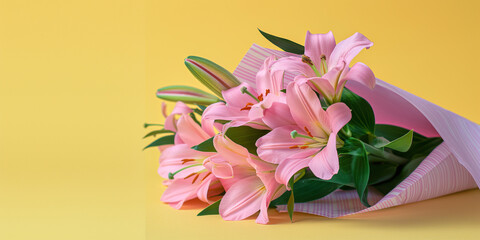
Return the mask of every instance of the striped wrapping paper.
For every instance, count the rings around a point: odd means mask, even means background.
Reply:
[[[377,123],[396,125],[412,130],[429,137],[440,136],[445,141],[435,149],[417,168],[414,172],[389,193],[384,196],[373,189],[369,189],[369,203],[373,205],[368,208],[364,207],[359,200],[355,190],[347,191],[339,190],[322,199],[306,203],[295,204],[294,211],[307,213],[329,217],[338,217],[358,213],[371,211],[432,198],[480,186],[480,126],[466,119],[425,100],[378,79],[375,89],[371,90],[353,82],[348,82],[347,87],[370,102],[374,110]],[[249,50],[233,73],[242,81],[255,86],[255,75],[266,57],[273,55],[280,57],[290,56],[294,54],[263,48],[254,44]],[[293,80],[293,74],[285,73],[285,84]],[[278,211],[286,211],[286,206],[279,206]]]

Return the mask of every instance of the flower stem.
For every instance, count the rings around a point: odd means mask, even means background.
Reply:
[[[402,165],[408,162],[409,160],[405,158],[398,156],[394,154],[375,147],[368,144],[364,143],[365,146],[367,151],[368,152],[373,155],[369,159],[373,162],[382,162],[393,163],[397,164]]]
[[[348,125],[346,125],[341,129],[341,133],[345,135],[347,139],[348,138],[352,136],[352,133]]]

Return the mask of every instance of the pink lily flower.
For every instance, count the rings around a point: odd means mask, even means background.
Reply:
[[[305,54],[301,57],[288,57],[279,59],[273,67],[273,70],[284,70],[293,72],[300,75],[295,77],[295,81],[308,83],[314,90],[318,92],[330,103],[339,102],[341,97],[342,91],[347,81],[350,80],[359,82],[371,88],[375,87],[375,77],[371,69],[363,63],[357,63],[350,69],[349,65],[352,60],[362,49],[371,47],[373,43],[360,33],[356,33],[336,45],[332,32],[324,34],[312,34],[308,31],[306,36],[305,45]]]
[[[210,105],[205,111],[202,117],[202,125],[213,125],[215,120],[225,120],[232,121],[231,126],[238,126],[248,124],[256,128],[268,129],[263,120],[265,110],[269,109],[275,102],[281,102],[285,103],[285,93],[281,92],[283,88],[283,71],[271,71],[271,66],[276,62],[275,57],[273,55],[265,59],[264,63],[256,75],[256,89],[245,83],[243,83],[236,87],[221,92],[226,103],[221,102]]]
[[[277,181],[286,185],[292,176],[300,170],[308,166],[317,177],[327,180],[337,173],[339,169],[337,147],[343,144],[341,140],[337,137],[337,133],[341,130],[343,126],[349,122],[351,118],[351,110],[343,103],[335,103],[328,107],[326,111],[322,108],[320,101],[314,91],[308,85],[291,82],[287,89],[287,103],[290,108],[291,115],[296,125],[289,125],[276,128],[266,135],[260,138],[256,143],[258,147],[257,151],[261,159],[274,164],[279,164],[276,170],[275,176]]]
[[[226,191],[220,203],[219,212],[222,218],[226,220],[236,221],[244,219],[260,211],[260,213],[256,220],[257,223],[264,224],[268,223],[268,207],[271,201],[285,192],[286,188],[275,180],[275,173],[276,165],[264,161],[254,155],[249,153],[247,149],[235,143],[223,135],[217,135],[214,140],[215,147],[218,153],[222,158],[219,160],[206,161],[205,164],[212,172],[216,177],[220,178]]]
[[[176,133],[178,129],[177,124],[178,119],[181,115],[186,114],[193,112],[193,110],[184,103],[180,101],[178,101],[175,106],[171,113],[168,116],[166,113],[166,104],[162,102],[162,109],[163,115],[165,116],[164,129],[172,131]],[[176,134],[175,139],[175,144],[178,144],[183,143],[182,139],[177,136]]]
[[[245,108],[250,108],[249,115],[250,119],[256,119],[264,117],[264,111],[270,108],[274,102],[286,103],[285,93],[281,91],[284,88],[283,83],[284,71],[272,71],[271,68],[274,63],[275,63],[276,59],[274,55],[273,55],[265,59],[264,63],[261,67],[256,76],[256,84],[257,92],[261,94],[257,97],[259,101],[250,106],[247,102]]]
[[[175,114],[183,111],[182,115],[174,124],[176,132],[176,144],[164,150],[160,158],[160,165],[158,171],[159,175],[168,179],[166,183],[168,187],[162,196],[161,200],[169,204],[176,209],[180,209],[184,202],[196,198],[211,204],[212,202],[208,197],[217,195],[223,192],[223,188],[219,180],[207,169],[203,165],[203,161],[216,153],[202,152],[191,149],[191,147],[200,143],[208,139],[213,136],[199,126],[186,112],[182,104],[177,104],[179,111],[174,111]]]
[[[178,121],[177,117],[182,115],[190,113],[194,111],[184,103],[180,101],[178,101],[170,114],[166,116],[166,106],[165,104],[162,104],[162,107],[163,115],[167,117],[165,119],[165,121],[164,128],[171,131],[176,132],[178,128],[177,127],[177,121]]]

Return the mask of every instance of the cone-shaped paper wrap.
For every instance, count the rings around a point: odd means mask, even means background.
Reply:
[[[307,203],[295,203],[295,211],[331,217],[338,217],[355,213],[371,211],[394,206],[428,199],[480,186],[480,126],[436,105],[387,83],[377,79],[377,86],[372,90],[351,82],[347,84],[348,88],[368,100],[374,109],[377,123],[395,125],[410,129],[429,137],[440,136],[445,141],[435,149],[417,168],[414,172],[389,193],[384,196],[370,188],[369,201],[373,206],[367,209],[362,205],[355,191],[337,191],[322,199]],[[289,53],[268,49],[253,45],[234,72],[235,76],[241,81],[255,86],[255,75],[265,59],[271,55],[282,57],[294,55]],[[286,83],[293,80],[293,76],[287,73],[285,77]],[[286,211],[286,206],[279,206],[279,211]]]

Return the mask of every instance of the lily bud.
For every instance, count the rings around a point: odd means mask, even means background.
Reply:
[[[199,89],[193,87],[187,86],[175,85],[173,86],[169,86],[158,89],[156,94],[158,98],[169,101],[181,101],[188,104],[192,104],[209,105],[219,101],[220,99],[213,95]]]
[[[215,93],[217,96],[222,97],[221,92],[234,87],[240,85],[240,81],[231,73],[222,67],[211,61],[204,58],[199,57],[195,56],[190,56],[185,59],[185,64],[192,74],[203,84]]]

